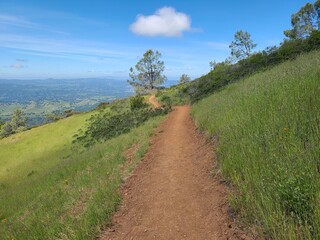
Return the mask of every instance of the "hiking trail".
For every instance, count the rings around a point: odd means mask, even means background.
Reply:
[[[167,118],[156,130],[151,142],[148,152],[122,187],[122,203],[112,219],[112,226],[102,232],[100,239],[121,239],[125,240],[136,239],[161,239],[165,240],[174,239],[190,239],[199,240],[222,239],[250,239],[237,228],[235,222],[230,218],[228,213],[229,209],[227,201],[227,187],[220,179],[211,172],[215,165],[214,145],[206,140],[201,134],[197,133],[195,125],[190,116],[190,106],[180,106],[174,108]],[[156,102],[153,96],[149,102]]]

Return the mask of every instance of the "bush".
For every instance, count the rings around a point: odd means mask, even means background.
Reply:
[[[133,110],[143,108],[147,106],[147,105],[144,100],[144,99],[141,95],[137,95],[131,98],[130,99],[130,109]]]
[[[27,122],[28,118],[27,118],[22,110],[18,109],[16,109],[13,114],[11,120],[5,123],[4,124],[1,128],[0,135],[0,137],[6,137],[12,134],[16,133],[21,132],[27,129]]]
[[[143,124],[144,122],[153,117],[166,114],[172,110],[169,106],[164,108],[160,108],[152,109],[148,108],[140,109],[136,109],[113,115],[110,112],[94,116],[89,121],[89,123],[84,134],[81,134],[82,130],[79,130],[79,134],[74,136],[76,138],[73,142],[81,142],[84,146],[88,147],[93,145],[97,142],[102,142],[125,133],[127,133],[132,129],[137,127]]]

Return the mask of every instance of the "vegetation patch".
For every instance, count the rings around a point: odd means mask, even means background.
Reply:
[[[238,193],[232,197],[232,207],[250,223],[260,227],[262,238],[281,239],[320,239],[320,180],[319,175],[320,137],[320,114],[319,110],[320,102],[320,89],[319,85],[320,73],[319,69],[320,61],[320,52],[316,51],[299,57],[295,60],[284,63],[266,72],[255,75],[228,86],[221,91],[194,104],[192,113],[199,127],[218,138],[217,154],[222,173],[236,188]]]
[[[75,115],[68,118],[7,137],[0,140],[0,239],[7,239],[40,239],[93,239],[99,232],[99,228],[111,222],[110,218],[120,200],[119,188],[124,178],[148,149],[150,136],[152,136],[153,130],[164,117],[157,115],[144,121],[139,127],[131,128],[129,132],[115,136],[108,140],[104,139],[101,143],[97,143],[88,148],[84,148],[82,144],[76,143],[72,144],[73,136],[79,128],[85,129],[86,121],[94,116],[102,116],[107,113],[115,115],[130,111],[129,99],[120,100],[93,112]],[[124,152],[133,146],[139,146],[135,154],[134,160],[126,166]]]
[[[180,84],[164,90],[157,94],[158,100],[168,104],[179,105],[184,104],[189,102],[194,103],[204,98],[230,84],[257,73],[260,72],[266,71],[279,64],[289,60],[293,60],[300,55],[320,48],[320,30],[313,30],[307,38],[286,40],[282,43],[280,47],[275,46],[266,48],[264,51],[254,53],[243,59],[233,64],[231,60],[228,59],[220,63],[210,62],[212,69],[208,74],[202,76],[187,84]]]
[[[131,106],[132,110],[114,114],[109,112],[94,116],[89,120],[88,126],[86,126],[86,129],[83,134],[81,134],[82,130],[81,129],[79,135],[75,135],[75,142],[81,142],[87,147],[94,145],[95,143],[105,141],[112,138],[131,131],[132,129],[137,127],[141,125],[150,118],[167,114],[171,110],[170,107],[158,108],[154,109],[150,108],[140,108],[144,105],[140,105],[140,98],[135,97],[133,102],[131,100]],[[138,101],[135,100],[138,99]]]

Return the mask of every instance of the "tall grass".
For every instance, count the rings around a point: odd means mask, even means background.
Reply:
[[[250,223],[257,225],[261,235],[278,239],[320,239],[320,93],[320,52],[316,51],[299,57],[293,61],[289,61],[276,67],[269,71],[255,75],[237,83],[229,85],[222,90],[202,100],[194,105],[192,113],[199,127],[218,138],[218,160],[222,173],[234,186],[236,190],[230,198],[231,206]]]
[[[135,163],[146,152],[154,127],[156,127],[163,117],[152,118],[143,125],[127,133],[87,149],[79,145],[71,145],[72,137],[85,123],[85,119],[90,118],[90,113],[71,117],[61,121],[12,136],[0,141],[0,239],[93,239],[98,232],[101,225],[106,225],[120,200],[119,189],[123,176],[121,166],[125,159],[123,153],[132,145],[138,146]]]

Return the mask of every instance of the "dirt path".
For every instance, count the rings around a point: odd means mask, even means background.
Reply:
[[[195,125],[189,116],[190,106],[182,106],[176,108],[160,126],[157,130],[148,152],[133,173],[131,177],[127,180],[122,189],[123,201],[118,211],[113,218],[113,226],[102,233],[100,239],[121,239],[125,240],[136,239],[162,239],[166,240],[183,239],[208,240],[213,239],[247,239],[247,237],[240,234],[232,220],[228,216],[228,206],[226,201],[227,187],[219,182],[219,178],[214,178],[210,172],[213,168],[214,162],[214,154],[212,144],[207,143],[205,139],[196,132]]]
[[[161,107],[160,103],[157,101],[156,100],[154,95],[152,95],[151,97],[150,95],[149,102],[156,108]]]

